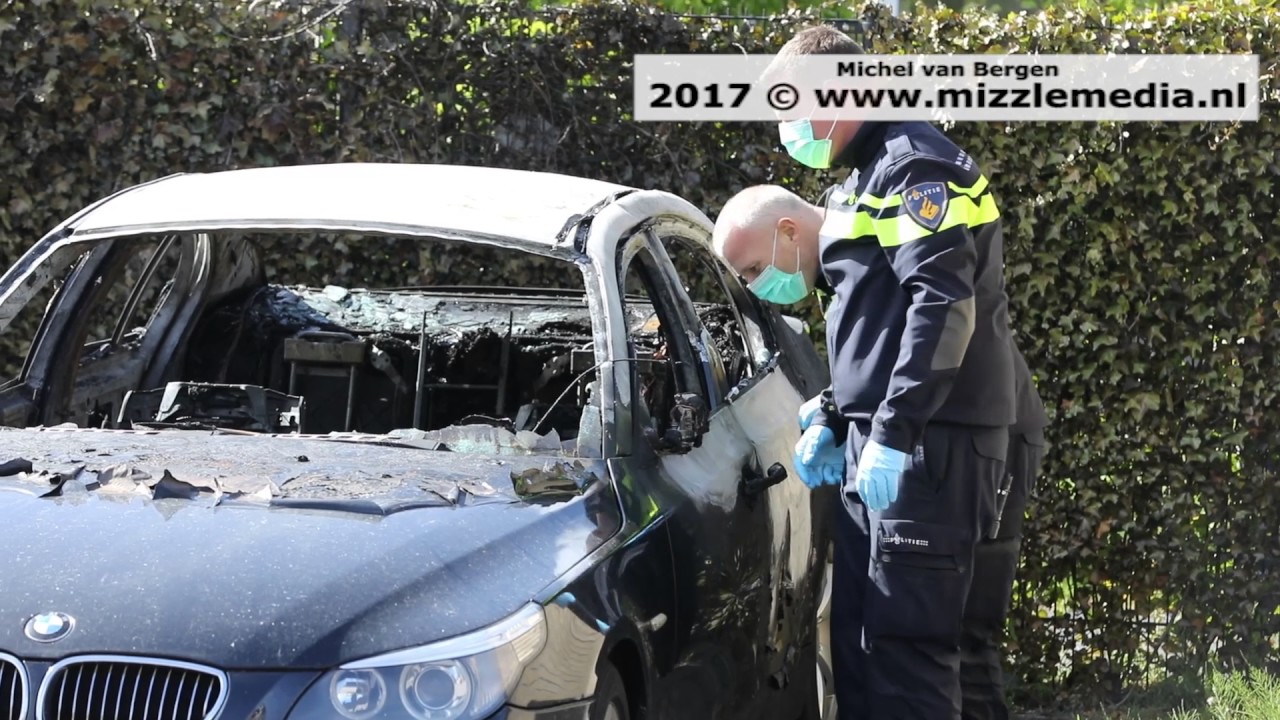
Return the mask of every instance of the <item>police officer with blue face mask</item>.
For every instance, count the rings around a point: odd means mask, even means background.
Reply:
[[[1003,273],[1003,238],[999,206],[977,162],[931,125],[921,122],[866,122],[844,117],[834,121],[806,119],[779,123],[779,137],[791,158],[814,170],[845,166],[851,174],[826,197],[814,253],[834,297],[826,316],[828,353],[833,383],[811,418],[798,452],[826,463],[834,446],[842,446],[846,463],[842,495],[849,522],[843,523],[851,562],[863,563],[840,598],[833,597],[833,616],[843,617],[836,661],[838,703],[842,718],[949,720],[1000,715],[1000,708],[965,702],[962,679],[966,642],[965,617],[982,541],[996,532],[1001,493],[1006,486],[1010,426],[1016,421],[1014,356]],[[817,54],[860,55],[861,47],[832,27],[804,30],[782,48],[766,74],[767,82],[785,80],[796,59]]]
[[[821,302],[828,302],[833,292],[820,271],[818,236],[824,220],[824,209],[809,203],[785,188],[775,185],[757,185],[743,190],[728,201],[720,211],[713,234],[713,248],[748,284],[749,290],[763,300],[780,305],[794,305],[815,292]],[[811,487],[823,484],[838,484],[845,474],[844,444],[824,422],[809,426],[821,406],[833,408],[831,387],[822,392],[801,408],[802,439],[796,448],[795,465],[801,480]]]

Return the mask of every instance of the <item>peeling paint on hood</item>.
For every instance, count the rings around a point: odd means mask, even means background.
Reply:
[[[89,494],[157,499],[182,499],[209,506],[239,502],[291,507],[313,507],[382,514],[413,507],[470,505],[562,499],[605,477],[604,466],[593,460],[568,461],[551,457],[561,451],[558,438],[481,425],[449,428],[434,432],[408,431],[388,436],[299,436],[233,435],[195,431],[108,431],[65,428],[0,429],[0,491],[14,491],[41,498],[72,498]]]

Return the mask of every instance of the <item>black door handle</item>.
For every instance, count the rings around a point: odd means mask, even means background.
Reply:
[[[786,479],[788,475],[786,468],[780,463],[773,463],[765,474],[761,475],[751,464],[744,466],[740,488],[743,494],[749,496],[756,495]]]

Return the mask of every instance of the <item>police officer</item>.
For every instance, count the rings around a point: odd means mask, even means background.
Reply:
[[[994,528],[1012,425],[1016,419],[1013,351],[1004,283],[1001,217],[986,181],[973,159],[927,123],[798,120],[779,124],[782,143],[792,158],[811,168],[850,167],[851,175],[828,195],[818,249],[823,274],[836,294],[827,315],[827,344],[834,383],[801,440],[801,460],[825,460],[843,440],[848,468],[842,493],[856,547],[868,547],[867,570],[850,579],[852,601],[832,612],[848,613],[842,632],[861,639],[860,651],[839,660],[840,713],[847,717],[945,719],[962,717],[961,665],[964,618],[979,543]],[[816,54],[858,54],[862,49],[834,28],[818,27],[804,31],[782,48],[765,77],[781,81],[796,58]]]
[[[1015,367],[1018,414],[1010,433],[1006,497],[996,528],[984,535],[975,552],[973,576],[965,609],[961,642],[962,716],[966,720],[1009,717],[1003,694],[999,637],[1006,618],[1020,547],[1022,523],[1028,497],[1043,455],[1046,416],[1023,356],[1015,346],[1011,346]],[[713,237],[714,250],[749,283],[749,288],[763,300],[783,305],[799,302],[813,291],[821,296],[832,293],[820,269],[819,236],[824,221],[823,210],[778,185],[755,185],[737,194],[724,205],[717,219]],[[865,712],[864,671],[849,671],[851,662],[861,661],[860,585],[867,572],[870,546],[864,520],[842,510],[837,516],[832,641],[838,681],[837,691],[841,717],[863,717],[855,710]],[[841,482],[845,474],[844,453],[837,447],[830,428],[809,429],[814,416],[832,397],[830,388],[801,407],[799,421],[806,438],[797,448],[796,467],[801,478],[809,487]]]
[[[1049,421],[1023,356],[1015,346],[1014,353],[1017,406],[1017,420],[1010,430],[1005,485],[998,499],[998,513],[994,530],[986,535],[976,548],[973,575],[965,608],[961,647],[962,719],[967,720],[1006,720],[1011,716],[1004,693],[1001,641],[1011,602],[1012,588],[1020,555],[1024,517],[1040,471],[1046,446],[1045,430]]]

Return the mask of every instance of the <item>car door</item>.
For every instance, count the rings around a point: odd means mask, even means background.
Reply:
[[[42,290],[51,297],[45,304],[37,304],[34,297],[20,310],[31,319],[5,329],[4,338],[28,349],[22,375],[0,390],[0,411],[8,424],[55,424],[70,422],[82,427],[113,427],[125,394],[143,384],[143,376],[153,359],[169,360],[161,345],[181,303],[174,284],[183,288],[194,274],[198,242],[189,237],[168,236],[157,238],[127,238],[108,241],[74,251],[66,247],[24,279],[15,279],[15,286],[29,285],[37,298]],[[77,257],[73,266],[65,269],[58,257]],[[14,308],[22,301],[14,292]]]
[[[771,309],[752,296],[729,268],[711,253],[709,236],[704,229],[687,223],[667,222],[654,228],[679,274],[686,294],[693,302],[712,358],[718,355],[725,370],[720,391],[726,399],[739,427],[754,451],[765,480],[758,485],[767,496],[769,541],[772,576],[769,621],[764,631],[765,665],[769,692],[757,702],[768,717],[783,717],[809,698],[803,694],[814,671],[803,649],[815,646],[814,621],[824,588],[830,517],[836,495],[833,487],[812,491],[801,483],[793,465],[793,449],[801,434],[795,417],[803,400],[826,385],[825,366],[813,362],[819,357],[812,345],[781,345]]]
[[[619,244],[616,263],[622,316],[627,321],[634,434],[628,468],[662,504],[672,545],[677,596],[674,670],[662,681],[656,699],[659,717],[695,720],[738,720],[759,717],[757,701],[767,687],[770,660],[766,637],[772,609],[773,566],[771,497],[767,491],[750,497],[743,496],[743,479],[762,475],[762,460],[733,408],[724,399],[723,371],[669,260],[654,234],[643,230]]]
[[[68,295],[67,284],[85,260],[82,250],[71,247],[56,248],[44,242],[28,252],[0,280],[0,425],[18,427],[29,425],[37,415],[36,401],[42,392],[44,372],[35,362],[42,344],[50,344],[57,339],[61,325],[50,311]]]

